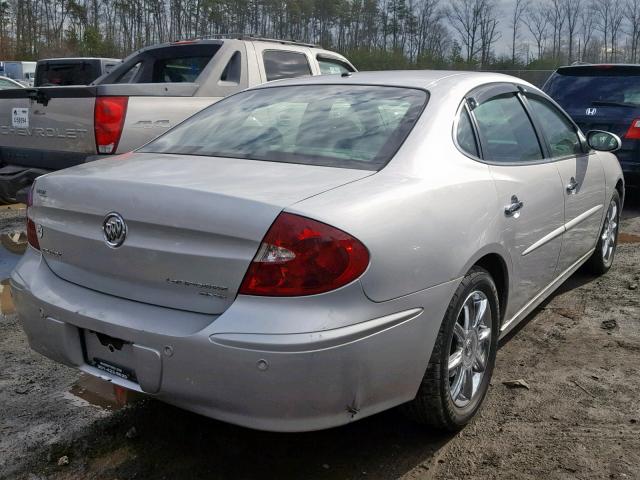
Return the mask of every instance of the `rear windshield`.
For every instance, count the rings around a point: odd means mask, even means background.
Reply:
[[[414,89],[389,87],[330,85],[308,85],[266,88],[240,93],[207,108],[140,150],[146,152],[225,157],[372,170],[379,170],[390,160],[406,137],[418,118],[427,100],[426,92]]]
[[[565,108],[582,108],[601,105],[622,106],[628,106],[633,107],[640,106],[640,69],[628,68],[610,68],[602,67],[595,69],[583,67],[556,72],[545,87],[545,91],[561,105]]]
[[[101,74],[99,61],[94,61],[89,60],[85,61],[67,63],[55,62],[45,62],[38,65],[36,71],[35,86],[59,86],[82,85],[87,85],[94,81]]]

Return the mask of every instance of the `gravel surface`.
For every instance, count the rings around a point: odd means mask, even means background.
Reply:
[[[613,269],[602,278],[592,278],[579,271],[502,343],[488,399],[478,418],[457,435],[441,435],[412,424],[394,410],[337,429],[305,434],[273,434],[248,430],[201,417],[149,399],[133,402],[120,409],[107,388],[68,368],[56,364],[29,350],[6,295],[3,291],[0,344],[0,478],[35,479],[164,479],[225,478],[428,479],[489,478],[550,479],[640,478],[640,292],[640,195],[626,205],[620,244]],[[14,251],[25,243],[14,231],[22,229],[24,210],[2,207],[0,211],[0,231]],[[18,256],[4,252],[0,257],[2,272],[6,275]]]

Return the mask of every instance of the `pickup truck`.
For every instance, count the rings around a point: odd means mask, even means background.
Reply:
[[[296,76],[329,74],[348,74],[356,70],[347,59],[338,54],[309,44],[251,37],[185,40],[144,48],[127,57],[120,65],[88,86],[68,86],[44,87],[0,91],[0,201],[11,202],[24,197],[27,188],[37,176],[85,162],[130,151],[143,145],[195,113],[229,95],[264,82]]]

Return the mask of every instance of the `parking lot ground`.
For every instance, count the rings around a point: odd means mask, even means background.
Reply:
[[[640,237],[640,195],[635,194],[626,205],[619,247],[613,269],[605,277],[593,278],[579,271],[502,343],[488,399],[478,418],[457,435],[440,435],[407,421],[396,409],[331,431],[298,434],[275,434],[248,430],[201,417],[149,399],[138,399],[122,407],[122,397],[115,396],[110,388],[30,351],[3,286],[0,332],[0,478],[37,479],[224,479],[276,478],[315,479],[431,479],[483,478],[555,479],[640,478]],[[24,209],[2,207],[0,213],[3,252],[0,256],[0,273],[6,277],[25,245],[21,232]],[[505,386],[504,381],[524,380],[529,388]]]

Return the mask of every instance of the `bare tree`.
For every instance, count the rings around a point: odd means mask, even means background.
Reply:
[[[566,19],[568,38],[568,61],[570,64],[573,60],[573,55],[574,39],[576,31],[582,4],[582,0],[564,0],[564,10]]]
[[[624,16],[624,6],[616,0],[594,0],[593,8],[596,15],[595,28],[602,33],[602,37],[604,45],[603,53],[604,55],[604,61],[616,61],[618,53],[617,50],[618,37]]]
[[[511,56],[512,60],[512,64],[515,65],[516,61],[516,45],[519,38],[519,28],[528,7],[528,3],[523,0],[515,0],[510,21],[511,19],[512,39],[512,54]]]
[[[545,45],[547,40],[547,36],[549,25],[549,16],[550,14],[548,6],[544,3],[540,2],[529,8],[523,18],[523,22],[526,26],[535,41],[537,50],[537,59],[541,59],[543,57]]]
[[[480,42],[480,19],[481,11],[486,0],[452,0],[447,11],[447,17],[452,27],[459,37],[460,42],[465,52],[465,58],[467,63],[471,63],[481,51]]]
[[[483,0],[480,12],[480,26],[481,48],[481,66],[490,63],[493,45],[501,38],[501,34],[497,29],[498,23],[497,14],[495,8],[495,4],[488,0]]]
[[[579,17],[579,27],[580,37],[579,35],[578,59],[582,61],[587,59],[586,53],[588,50],[592,39],[595,26],[595,19],[592,5],[585,5],[581,10]]]
[[[561,54],[562,42],[562,34],[564,27],[566,16],[563,4],[563,0],[551,0],[550,14],[549,18],[553,29],[553,43],[552,56],[555,60],[559,60]]]
[[[627,14],[628,23],[630,28],[628,29],[627,33],[629,37],[629,48],[628,61],[635,64],[638,60],[638,52],[640,45],[640,0],[627,0],[625,7]]]

